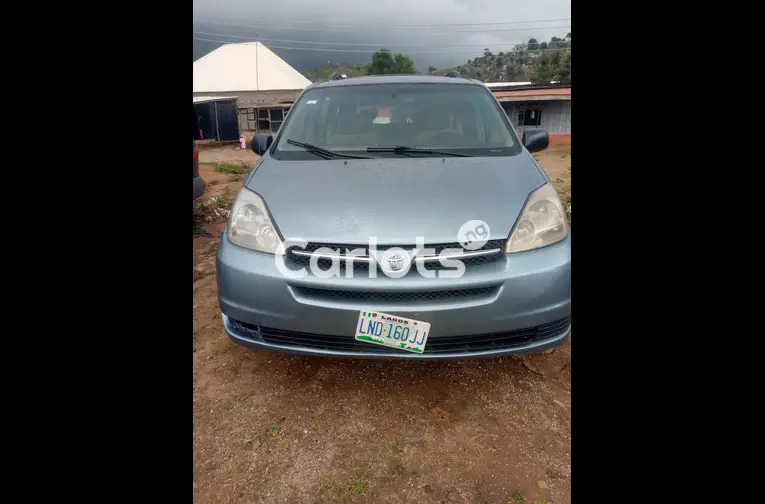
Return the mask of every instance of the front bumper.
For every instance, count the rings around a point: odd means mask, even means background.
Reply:
[[[353,278],[319,278],[310,275],[300,279],[287,279],[277,269],[274,256],[245,249],[233,244],[223,232],[218,250],[217,263],[218,296],[225,329],[233,341],[246,346],[302,354],[362,358],[392,358],[445,359],[491,357],[510,354],[539,352],[559,344],[570,334],[570,236],[555,245],[533,251],[509,255],[493,263],[471,266],[461,278],[423,278],[415,273],[399,279],[388,278],[381,273],[374,279],[361,274]],[[425,353],[419,354],[354,342],[354,332],[360,311],[369,309],[432,323]],[[436,292],[456,291],[471,295],[439,297]],[[483,341],[485,345],[474,345],[471,341]],[[453,344],[463,338],[466,345]]]
[[[193,200],[200,198],[203,194],[205,190],[206,186],[206,182],[204,180],[201,176],[197,176],[193,178]]]

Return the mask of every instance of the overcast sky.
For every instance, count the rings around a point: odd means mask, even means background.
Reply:
[[[482,53],[482,47],[488,47],[494,52],[507,51],[515,44],[534,37],[541,41],[553,36],[564,37],[570,30],[570,0],[269,0],[194,0],[195,37],[212,41],[195,41],[195,59],[219,45],[211,40],[237,42],[259,39],[267,46],[300,47],[314,50],[272,49],[295,67],[318,66],[330,59],[360,63],[368,62],[374,49],[382,46],[411,56],[420,71],[425,71],[430,64],[442,68],[460,64]],[[469,24],[501,22],[509,24],[472,26]],[[386,25],[427,25],[416,27],[385,26]],[[439,24],[461,24],[457,26],[432,26]]]

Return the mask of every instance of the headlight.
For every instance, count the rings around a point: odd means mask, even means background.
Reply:
[[[281,241],[275,226],[270,217],[262,198],[247,188],[242,188],[236,198],[232,208],[228,225],[228,236],[231,241],[240,246],[265,253],[275,253]]]
[[[568,224],[562,204],[552,184],[548,183],[533,192],[526,203],[516,226],[507,243],[506,252],[511,253],[535,249],[556,243],[564,239],[569,231]]]

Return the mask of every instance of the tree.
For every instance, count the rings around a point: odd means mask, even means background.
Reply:
[[[566,38],[570,40],[571,38],[571,32],[569,32],[566,34]]]
[[[539,44],[536,38],[530,38],[528,41],[527,46],[528,50],[538,50],[539,48]]]
[[[416,73],[413,61],[407,56],[400,54],[394,54],[384,48],[373,54],[371,63],[367,69],[367,74],[372,75],[410,74]]]
[[[551,81],[558,81],[562,83],[571,83],[571,54],[569,50],[563,52],[550,52],[542,54],[535,62],[531,74],[531,81],[535,83],[547,83]]]
[[[428,67],[428,73],[432,73],[437,71],[437,68],[431,65],[431,66]]]
[[[496,58],[496,62],[495,63],[497,67],[502,67],[504,63],[503,58],[500,56]]]
[[[548,49],[548,45],[546,41],[545,43],[544,41],[540,43],[539,47],[541,50],[545,50]]]
[[[487,58],[492,56],[492,54],[489,48],[484,48],[483,53],[484,51],[484,57],[488,57]]]

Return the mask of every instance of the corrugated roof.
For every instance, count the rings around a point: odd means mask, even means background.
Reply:
[[[193,63],[193,92],[229,92],[285,90],[302,90],[312,82],[285,62],[259,41],[246,43],[228,44],[219,47]]]
[[[492,88],[496,87],[517,86],[529,85],[533,83],[531,82],[493,82],[491,83],[484,83],[486,87]]]
[[[571,96],[571,87],[566,88],[558,88],[536,89],[525,89],[501,91],[497,91],[493,92],[496,98],[530,97],[545,96],[559,96],[563,97],[567,96]]]
[[[202,103],[219,101],[228,100],[234,100],[238,97],[234,96],[198,96],[193,98],[193,103],[195,104]]]

